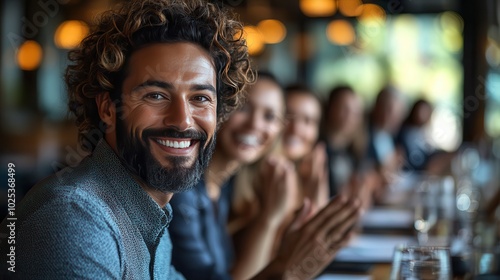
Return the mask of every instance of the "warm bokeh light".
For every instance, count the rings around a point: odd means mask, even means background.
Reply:
[[[391,76],[391,83],[400,90],[406,95],[412,98],[416,98],[421,92],[422,85],[427,78],[426,68],[419,64],[417,58],[410,58],[405,60],[395,58],[390,61],[390,70],[393,74]]]
[[[435,146],[440,149],[447,151],[452,151],[456,150],[459,146],[462,140],[461,133],[462,130],[460,117],[455,114],[451,109],[444,107],[436,106],[432,115],[429,128],[428,135]]]
[[[420,50],[419,41],[425,34],[420,30],[418,22],[414,15],[406,14],[392,19],[392,24],[393,26],[392,31],[394,35],[390,40],[389,51],[394,54],[397,59],[401,61],[407,61],[411,60],[418,65],[419,56],[421,52]]]
[[[359,8],[362,4],[361,0],[338,0],[338,7],[341,13],[346,16],[350,17],[354,17],[359,15],[359,14],[363,11]]]
[[[385,21],[386,17],[386,13],[384,9],[378,5],[374,4],[363,4],[359,6],[358,6],[357,10],[358,16],[358,20],[363,21],[374,21],[372,20],[381,21]]]
[[[462,34],[461,34],[457,32],[448,32],[443,35],[442,40],[445,49],[451,52],[458,52],[462,50],[463,44],[463,39]]]
[[[348,45],[353,43],[355,39],[355,32],[353,27],[348,21],[344,20],[334,20],[329,23],[327,27],[326,32],[328,39],[333,43],[339,45]]]
[[[453,31],[459,32],[460,34],[463,30],[464,24],[463,18],[460,15],[455,12],[448,11],[441,14],[439,20],[442,28],[444,32]]]
[[[312,17],[322,17],[329,16],[333,15],[336,11],[336,5],[334,0],[300,0],[300,8],[303,13],[307,16]]]
[[[427,99],[436,102],[444,102],[456,99],[458,103],[460,98],[455,93],[460,91],[461,81],[463,74],[460,64],[452,61],[444,61],[439,64],[435,65],[430,69],[427,70],[427,80],[423,82],[423,90],[427,95]]]
[[[441,14],[439,18],[439,23],[443,32],[442,41],[443,44],[446,49],[451,52],[458,52],[462,50],[463,44],[463,38],[462,34],[464,25],[464,22],[461,16],[454,12],[448,11]]]
[[[257,55],[261,53],[263,51],[264,47],[263,35],[262,34],[256,26],[252,26],[248,25],[244,27],[243,35],[246,40],[248,48],[248,50],[250,55]]]
[[[31,71],[37,69],[40,64],[43,55],[42,48],[38,42],[32,40],[28,40],[23,43],[19,48],[17,52],[17,62],[19,66],[22,70]]]
[[[275,44],[281,42],[285,38],[286,34],[286,29],[283,23],[278,20],[272,19],[266,19],[268,20],[263,20],[259,22],[257,26],[260,32],[262,33],[264,42],[268,44]]]
[[[60,48],[69,49],[75,48],[89,32],[89,26],[84,22],[76,20],[68,20],[70,21],[65,21],[60,24],[57,29],[54,36],[54,41],[56,45]]]

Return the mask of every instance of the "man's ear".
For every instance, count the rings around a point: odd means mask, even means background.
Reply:
[[[107,132],[109,132],[114,129],[116,122],[116,108],[115,104],[111,99],[109,95],[109,92],[105,92],[98,94],[95,99],[99,115],[101,120],[105,123],[107,128]]]

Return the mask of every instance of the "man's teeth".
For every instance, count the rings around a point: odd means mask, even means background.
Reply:
[[[259,141],[257,136],[251,135],[244,135],[239,137],[239,142],[240,140],[243,144],[251,146],[257,146],[259,145]]]
[[[178,148],[180,149],[189,147],[191,143],[191,141],[180,141],[164,140],[159,139],[155,140],[160,144],[171,148]]]

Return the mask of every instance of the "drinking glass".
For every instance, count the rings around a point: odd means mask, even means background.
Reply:
[[[428,233],[431,228],[436,224],[438,216],[438,200],[437,202],[438,189],[432,181],[428,179],[424,179],[418,186],[416,190],[414,216],[414,227],[417,232],[418,241],[420,245],[425,245],[428,240]]]
[[[414,203],[414,227],[417,232],[417,236],[418,244],[422,246],[428,245],[441,246],[448,246],[452,231],[452,227],[454,212],[454,185],[453,180],[450,176],[445,177],[424,175],[420,177],[420,180],[415,190]],[[432,243],[429,237],[432,229]]]
[[[411,246],[402,245],[395,248],[392,266],[391,276],[390,280],[451,280],[452,274],[450,263],[450,256],[449,249],[445,247],[433,247]]]

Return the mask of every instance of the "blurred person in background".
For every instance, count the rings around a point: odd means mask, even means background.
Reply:
[[[312,215],[327,204],[329,199],[328,190],[328,180],[326,166],[326,155],[324,144],[317,144],[321,114],[321,104],[319,98],[310,90],[306,87],[301,85],[295,85],[285,88],[286,117],[283,135],[276,144],[271,155],[241,171],[236,189],[237,193],[233,199],[232,213],[229,227],[236,239],[248,230],[244,228],[251,220],[260,221],[256,216],[267,215],[256,205],[255,200],[264,202],[281,191],[273,185],[267,186],[265,182],[270,179],[269,173],[264,171],[270,168],[267,160],[273,160],[280,157],[282,161],[294,165],[294,187],[291,191],[295,194],[288,198],[290,204],[280,223],[279,227],[275,233],[275,239],[271,255],[275,254],[288,227],[305,201],[310,205]],[[236,225],[242,227],[239,233],[234,233]],[[268,201],[273,204],[273,199]]]
[[[286,110],[286,123],[283,135],[282,144],[283,154],[296,165],[300,188],[303,197],[307,197],[311,202],[313,209],[321,209],[327,202],[329,197],[328,182],[328,172],[326,162],[327,157],[324,143],[318,143],[322,113],[322,104],[318,96],[308,88],[302,85],[293,85],[285,88]]]
[[[324,115],[324,129],[323,131],[328,159],[329,190],[331,195],[336,195],[342,193],[359,197],[362,202],[362,207],[365,209],[371,206],[372,200],[373,190],[377,188],[380,183],[378,177],[373,170],[371,162],[365,155],[363,128],[363,108],[361,100],[354,90],[348,86],[339,86],[332,89],[330,92]]]
[[[322,115],[322,108],[321,102],[315,93],[306,87],[301,85],[293,85],[285,88],[286,112],[286,117],[287,123],[283,135],[283,151],[286,157],[293,161],[299,161],[312,151],[318,140],[319,134],[319,128]]]
[[[451,167],[450,165],[451,161],[456,154],[455,152],[448,152],[438,149],[432,142],[427,132],[434,108],[428,101],[419,98],[413,105],[407,117],[403,123],[399,131],[396,139],[396,143],[402,150],[404,159],[404,163],[402,167],[404,171],[409,172],[416,171],[439,175],[450,171]]]
[[[397,146],[395,140],[400,127],[406,113],[406,105],[403,97],[394,87],[386,87],[381,90],[377,96],[373,107],[368,117],[368,134],[367,155],[370,161],[372,161],[380,176],[384,188],[391,183],[392,178],[399,172],[402,166],[402,151]],[[377,195],[381,195],[382,190],[381,188]]]
[[[169,229],[173,242],[173,265],[189,279],[248,279],[258,273],[257,279],[270,271],[280,275],[289,275],[298,273],[289,269],[292,263],[302,261],[304,256],[298,251],[319,249],[317,241],[307,239],[306,228],[316,235],[328,228],[340,236],[339,246],[348,240],[347,224],[351,225],[357,220],[356,205],[341,198],[331,203],[321,212],[299,229],[298,225],[304,223],[310,212],[310,207],[303,207],[302,212],[298,215],[295,230],[284,238],[284,244],[276,254],[272,254],[276,239],[276,235],[284,219],[294,208],[297,189],[294,165],[282,157],[276,156],[263,157],[268,154],[278,140],[283,128],[285,107],[282,89],[274,77],[266,73],[259,73],[257,82],[251,87],[245,104],[232,114],[217,134],[218,139],[215,152],[202,180],[193,190],[174,196],[171,202],[175,214]],[[249,180],[256,180],[264,192],[245,209],[259,209],[259,211],[234,238],[234,248],[226,225],[231,199],[239,189],[234,189],[239,180],[233,176],[258,160],[263,161],[259,169]],[[336,217],[326,226],[320,226],[318,221],[332,215]],[[305,273],[301,278],[309,278],[321,271]],[[323,267],[329,263],[327,258],[320,261]],[[338,249],[333,249],[331,259]]]
[[[396,143],[402,147],[405,158],[405,163],[403,167],[404,171],[424,171],[426,168],[431,158],[437,151],[430,141],[426,134],[426,130],[430,121],[432,115],[433,109],[432,105],[428,102],[422,99],[415,102],[407,117],[403,123],[396,138]]]

